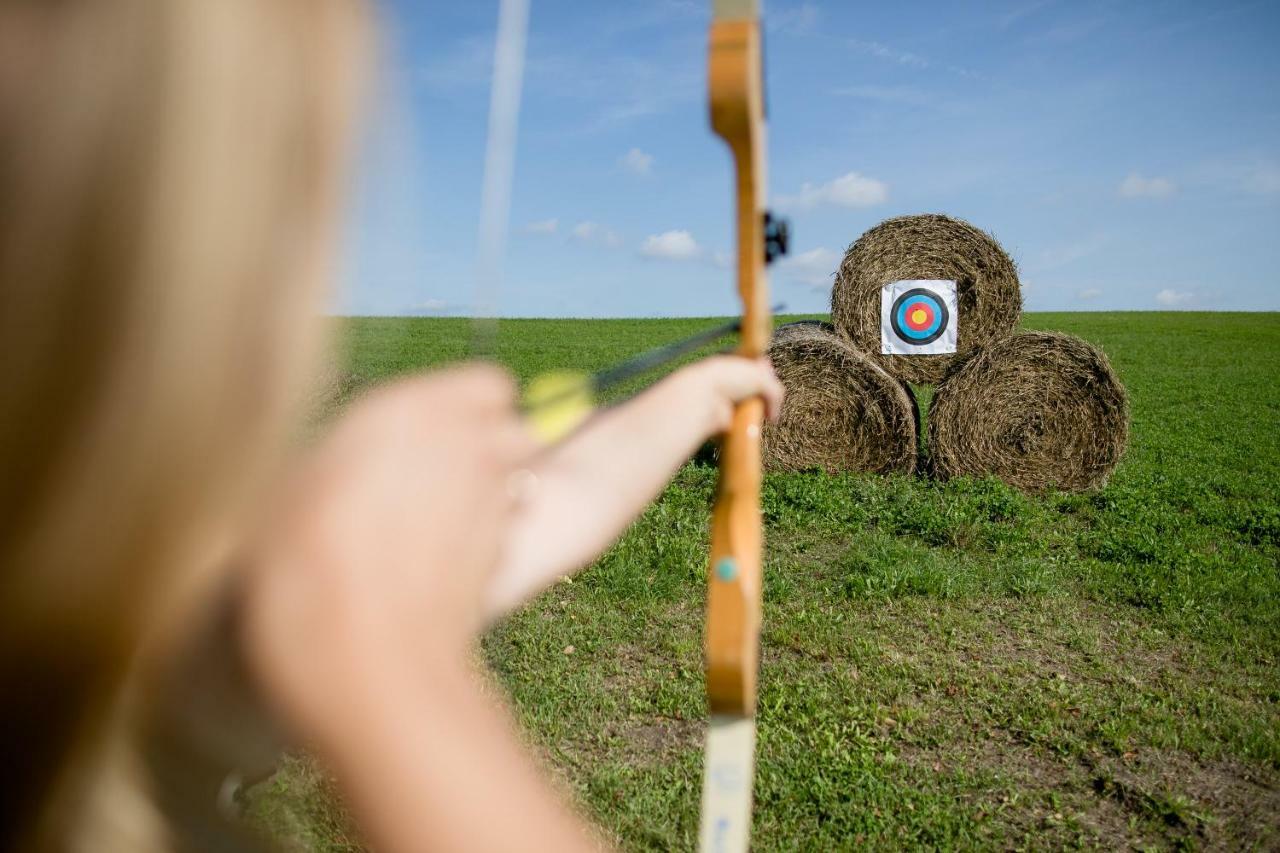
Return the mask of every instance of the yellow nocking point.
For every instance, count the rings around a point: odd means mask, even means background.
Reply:
[[[552,371],[535,377],[526,389],[524,401],[530,427],[537,438],[548,445],[558,442],[570,433],[589,417],[594,408],[592,380],[589,373],[574,371]]]

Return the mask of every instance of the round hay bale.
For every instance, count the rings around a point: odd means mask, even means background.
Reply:
[[[933,473],[940,478],[990,474],[1023,491],[1038,492],[1052,488],[1073,492],[1103,487],[1121,457],[1127,443],[1129,418],[1127,394],[1104,354],[1091,344],[1069,335],[1045,332],[1022,332],[978,350],[954,367],[936,388],[928,416],[930,458]]]
[[[955,359],[979,346],[987,345],[1011,332],[1020,317],[1022,301],[1016,266],[992,236],[963,221],[937,213],[891,218],[869,230],[849,247],[837,272],[832,294],[832,320],[837,329],[890,374],[914,383],[936,383]],[[957,354],[904,356],[881,354],[881,287],[895,281],[916,279],[954,280],[957,284]]]
[[[769,355],[787,393],[778,424],[766,424],[762,435],[764,464],[769,471],[794,471],[817,468],[830,472],[913,472],[917,461],[917,418],[913,416],[913,399],[908,389],[869,360],[824,324],[809,322],[782,326],[771,343]]]
[[[781,339],[799,333],[818,331],[833,335],[837,332],[831,323],[817,320],[802,320],[787,323],[777,327],[774,331],[771,345],[776,343]]]

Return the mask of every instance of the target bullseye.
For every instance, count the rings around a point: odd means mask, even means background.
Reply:
[[[896,299],[891,312],[893,332],[906,343],[919,345],[930,343],[942,335],[948,325],[949,313],[945,304],[938,295],[924,288],[915,288],[902,294]]]
[[[954,317],[956,300],[954,281],[913,280],[893,282],[885,286],[882,296],[882,353],[887,354],[933,354],[954,352],[956,340]]]

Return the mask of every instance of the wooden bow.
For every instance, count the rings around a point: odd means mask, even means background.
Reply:
[[[755,743],[755,715],[761,603],[762,526],[760,510],[762,399],[751,399],[737,405],[721,447],[720,480],[712,520],[706,636],[707,689],[710,712],[703,791],[700,849],[708,852],[740,853],[747,849],[750,836]],[[729,145],[735,167],[738,246],[738,287],[742,305],[739,354],[752,358],[764,355],[773,331],[764,264],[787,251],[787,226],[771,222],[765,211],[765,131],[760,18],[761,0],[714,0],[709,53],[709,97],[712,129]],[[510,184],[529,0],[501,0],[480,232],[479,317],[492,317],[509,212]],[[492,319],[478,323],[480,350],[493,340]]]
[[[738,403],[721,448],[719,485],[712,519],[705,646],[707,691],[711,716],[706,749],[700,837],[701,851],[746,851],[750,836],[755,743],[755,720],[761,600],[762,526],[760,502],[761,467],[760,442],[765,403],[758,398]],[[729,145],[735,168],[738,247],[738,288],[743,306],[740,355],[759,358],[766,352],[772,329],[764,264],[778,246],[771,246],[765,211],[765,132],[759,0],[714,0],[709,52],[709,97],[712,129]]]

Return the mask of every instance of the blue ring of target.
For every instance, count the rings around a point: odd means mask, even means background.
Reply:
[[[914,345],[924,345],[936,340],[946,331],[949,321],[949,312],[945,303],[937,294],[930,290],[922,288],[914,288],[900,295],[895,301],[891,310],[891,325],[894,332],[904,342]],[[918,330],[912,329],[906,324],[906,314],[911,308],[922,304],[933,312],[933,321],[926,328]]]

